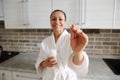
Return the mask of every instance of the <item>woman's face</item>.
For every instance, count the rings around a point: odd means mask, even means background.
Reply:
[[[66,24],[66,22],[65,17],[63,13],[59,11],[55,12],[51,15],[50,23],[52,28],[54,32],[59,32],[63,31]]]

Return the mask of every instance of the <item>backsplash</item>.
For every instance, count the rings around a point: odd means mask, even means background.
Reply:
[[[52,33],[52,30],[48,29],[0,29],[0,45],[2,45],[5,51],[6,50],[11,50],[25,52],[29,52],[38,53],[40,49],[39,50],[39,45],[41,41]],[[82,30],[88,35],[89,39],[89,42],[85,50],[89,55],[103,55],[101,54],[110,55],[120,55],[120,30],[108,30],[110,29],[105,30],[99,29],[101,30],[94,30],[84,29],[86,30]]]

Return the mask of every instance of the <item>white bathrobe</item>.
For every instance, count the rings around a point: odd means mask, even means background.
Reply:
[[[81,53],[84,55],[84,59],[82,63],[79,65],[75,65],[72,61],[73,53],[72,49],[70,45],[70,35],[65,29],[64,31],[59,38],[55,44],[54,34],[53,34],[47,38],[42,41],[40,45],[40,51],[39,56],[36,62],[35,66],[37,71],[42,78],[42,80],[77,80],[77,77],[80,77],[86,75],[88,71],[89,60],[87,54],[84,52]],[[58,65],[52,68],[48,67],[44,69],[40,68],[39,65],[42,61],[46,59],[52,55],[51,52],[51,50],[56,50],[56,58]]]

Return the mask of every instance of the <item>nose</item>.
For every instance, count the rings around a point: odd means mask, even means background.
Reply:
[[[56,22],[57,25],[59,23],[59,19],[56,19],[55,23]]]

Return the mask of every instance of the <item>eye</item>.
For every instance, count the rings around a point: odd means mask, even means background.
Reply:
[[[63,21],[62,17],[61,19],[60,17],[59,21]]]
[[[59,19],[55,18],[51,18],[51,21],[58,21],[56,20],[63,21],[65,19],[62,18],[57,18]]]
[[[54,21],[57,19],[55,18],[50,19],[53,21]]]

